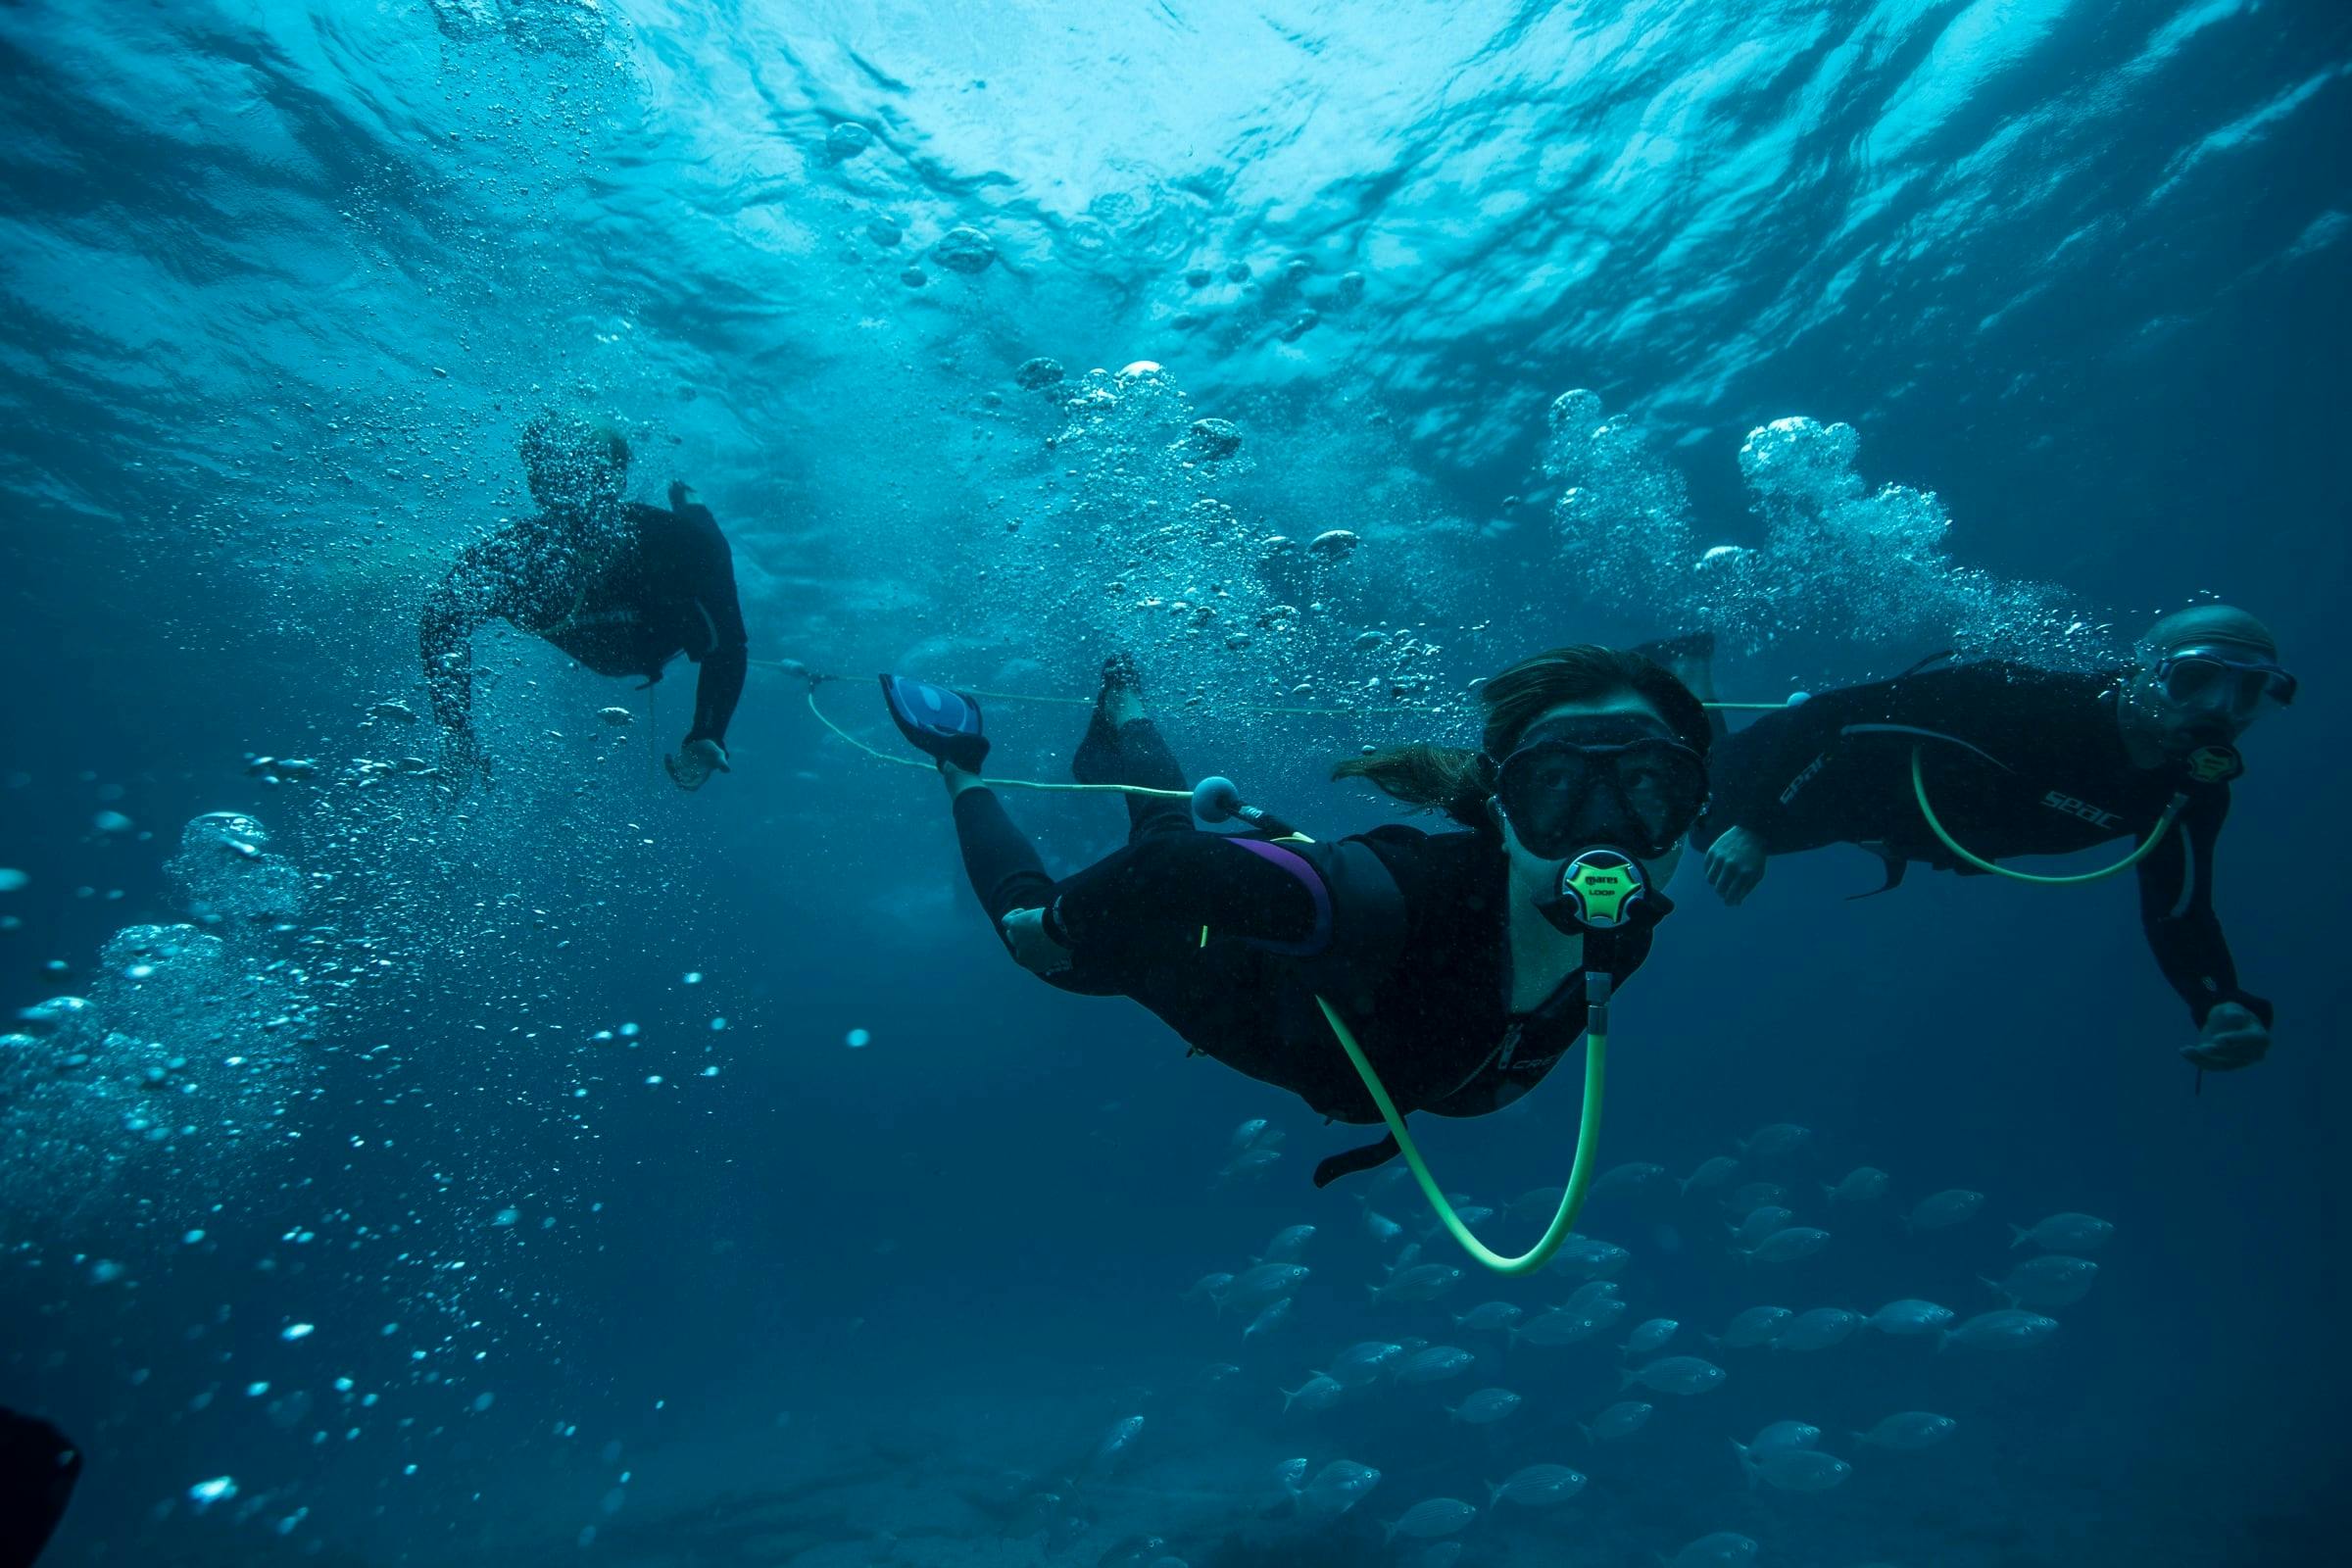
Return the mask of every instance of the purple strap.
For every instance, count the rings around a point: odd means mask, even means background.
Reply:
[[[1314,906],[1314,923],[1308,939],[1302,943],[1280,943],[1263,939],[1244,939],[1252,947],[1282,956],[1306,956],[1322,953],[1330,942],[1333,915],[1329,890],[1320,875],[1307,860],[1291,851],[1264,840],[1235,836],[1225,841],[1255,855],[1297,879],[1308,892]]]

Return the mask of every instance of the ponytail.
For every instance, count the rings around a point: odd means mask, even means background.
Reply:
[[[1363,778],[1390,796],[1416,808],[1441,811],[1462,825],[1476,829],[1492,828],[1484,807],[1494,786],[1495,764],[1482,753],[1461,748],[1413,742],[1340,761],[1333,770],[1333,779]]]

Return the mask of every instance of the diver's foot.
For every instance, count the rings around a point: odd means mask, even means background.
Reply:
[[[1082,783],[1118,782],[1120,770],[1120,727],[1148,716],[1143,701],[1143,681],[1140,667],[1131,656],[1121,651],[1104,660],[1095,707],[1086,732],[1071,761],[1072,776]]]
[[[1643,656],[1674,673],[1701,702],[1714,702],[1716,698],[1711,665],[1717,643],[1713,632],[1701,632],[1640,643],[1630,651]]]
[[[1123,651],[1107,657],[1102,665],[1096,709],[1113,728],[1147,715],[1143,702],[1143,678],[1141,668],[1132,656]]]

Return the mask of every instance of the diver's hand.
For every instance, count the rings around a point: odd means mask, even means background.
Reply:
[[[1705,868],[1707,880],[1727,906],[1738,906],[1753,891],[1763,878],[1769,860],[1761,836],[1743,827],[1734,827],[1717,838],[1708,850]]]
[[[2266,1055],[2271,1044],[2270,1031],[2250,1009],[2232,1001],[2214,1006],[2202,1027],[2200,1043],[2182,1050],[2181,1054],[2197,1067],[2219,1071],[2236,1070],[2256,1063]]]
[[[1071,953],[1046,932],[1043,908],[1010,910],[1002,920],[1001,929],[1014,959],[1025,968],[1042,975],[1057,973],[1071,967]]]
[[[673,511],[678,511],[688,506],[700,505],[692,489],[681,481],[672,480],[667,491],[668,500]]]
[[[679,754],[663,757],[664,766],[673,782],[681,789],[688,792],[698,791],[709,779],[712,772],[731,772],[728,754],[716,741],[706,738],[685,743]]]

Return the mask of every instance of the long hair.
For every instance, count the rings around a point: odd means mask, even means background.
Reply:
[[[1499,764],[1538,716],[1561,704],[1596,702],[1629,695],[1644,700],[1703,760],[1709,749],[1710,731],[1704,708],[1680,679],[1643,655],[1592,645],[1573,645],[1532,656],[1494,675],[1478,691],[1485,718],[1479,751],[1415,742],[1341,761],[1333,770],[1334,779],[1363,778],[1392,797],[1419,808],[1440,811],[1468,828],[1492,831],[1484,805],[1493,792]]]

